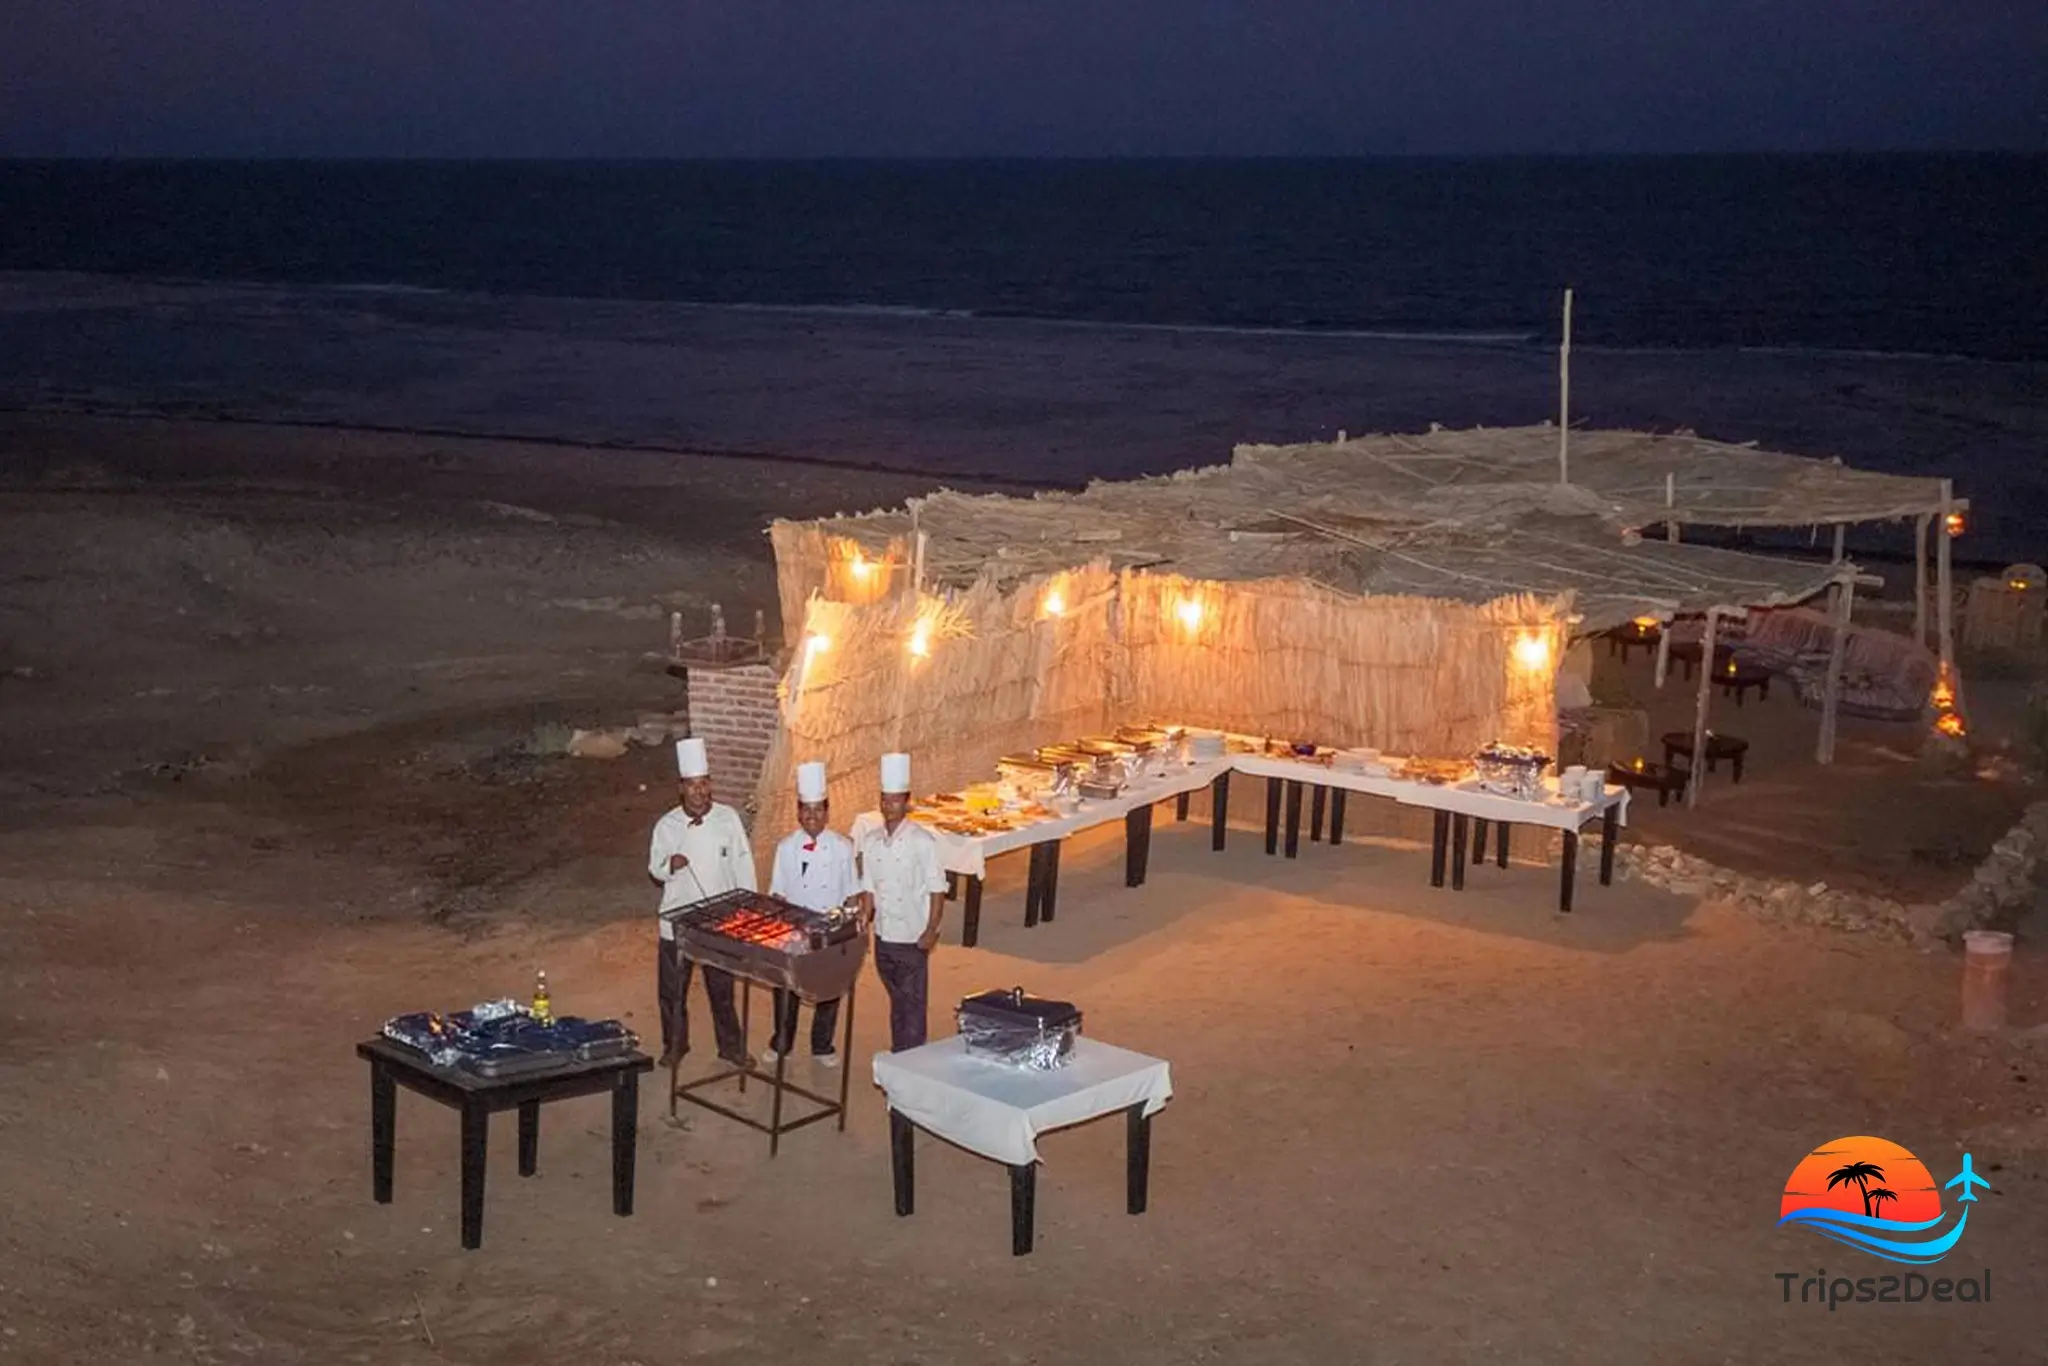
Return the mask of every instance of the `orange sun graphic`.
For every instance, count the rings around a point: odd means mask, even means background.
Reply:
[[[1923,1222],[1941,1217],[1942,1203],[1937,1183],[1924,1164],[1908,1150],[1888,1140],[1870,1136],[1844,1137],[1815,1149],[1798,1164],[1788,1179],[1781,1201],[1780,1218],[1799,1210],[1820,1207],[1906,1223]]]

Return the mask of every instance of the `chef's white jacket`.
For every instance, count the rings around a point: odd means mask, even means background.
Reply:
[[[714,803],[699,823],[694,824],[680,806],[669,811],[655,825],[650,845],[649,874],[664,886],[658,910],[664,912],[736,889],[757,890],[757,880],[748,834],[737,811],[727,805]],[[680,853],[687,859],[685,866],[670,874],[670,856]],[[662,920],[659,931],[662,939],[673,939],[673,927]]]

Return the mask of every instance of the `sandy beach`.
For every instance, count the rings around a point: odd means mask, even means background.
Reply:
[[[1412,830],[1353,808],[1358,839],[1271,861],[1245,836],[1214,856],[1194,827],[1162,825],[1147,886],[1126,891],[1114,836],[1076,842],[1056,925],[1022,928],[1020,859],[995,866],[980,948],[941,946],[933,999],[1015,982],[1085,1004],[1090,1034],[1171,1059],[1177,1096],[1155,1125],[1151,1212],[1124,1215],[1122,1129],[1096,1125],[1047,1139],[1035,1256],[1011,1259],[1001,1170],[936,1143],[920,1151],[919,1213],[892,1216],[883,1109],[858,1062],[848,1131],[805,1130],[771,1163],[756,1136],[706,1115],[675,1129],[653,1087],[642,1101],[638,1211],[610,1216],[602,1104],[550,1107],[535,1179],[513,1174],[509,1118],[495,1132],[483,1250],[457,1249],[455,1124],[446,1111],[401,1098],[396,1204],[370,1203],[365,1076],[349,1047],[393,1013],[522,992],[544,966],[563,1010],[652,1024],[651,893],[641,865],[647,828],[670,800],[672,765],[657,749],[599,763],[541,754],[535,737],[675,707],[680,689],[660,666],[668,612],[774,613],[765,521],[899,502],[930,478],[655,452],[262,425],[9,413],[0,425],[0,954],[12,1045],[0,1059],[0,1352],[13,1361],[479,1362],[741,1360],[1148,1362],[2019,1360],[2039,1325],[2031,1253],[2048,1235],[2048,1049],[2018,1032],[1983,1038],[1956,1028],[1957,958],[1758,922],[1632,882],[1583,889],[1577,915],[1553,913],[1555,869],[1529,862],[1433,892]],[[1741,713],[1758,746],[1750,777],[1691,819],[1647,809],[1636,829],[1729,859],[1931,896],[1961,881],[2027,796],[2009,774],[1938,792],[1896,784],[1911,744],[1895,727],[1849,727],[1833,774],[1811,767],[1812,717],[1780,694]],[[1855,1131],[1889,1135],[1945,1175],[1968,1149],[1995,1184],[1943,1274],[1994,1274],[1992,1304],[1784,1305],[1776,1273],[1837,1266],[1839,1248],[1773,1225],[1784,1177],[1813,1145]],[[2048,1014],[2048,975],[2023,951],[2012,993],[2015,1026]],[[880,1046],[881,995],[864,984],[855,1058]]]

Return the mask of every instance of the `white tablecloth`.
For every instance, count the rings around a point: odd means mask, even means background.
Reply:
[[[1208,786],[1217,775],[1233,767],[1227,758],[1174,766],[1170,771],[1130,784],[1118,797],[1110,799],[1082,799],[1073,815],[1025,823],[1017,828],[981,836],[961,835],[927,827],[938,842],[941,865],[947,872],[984,877],[988,859],[1028,846],[1064,838],[1080,831],[1123,818],[1132,810]],[[866,831],[881,826],[879,812],[865,812],[856,817],[849,833],[857,845]]]
[[[957,1035],[900,1053],[880,1053],[873,1058],[873,1077],[891,1108],[925,1129],[978,1154],[1015,1167],[1038,1162],[1037,1135],[1143,1104],[1147,1117],[1161,1109],[1172,1095],[1168,1062],[1082,1037],[1077,1040],[1071,1062],[1052,1071],[1013,1067],[969,1056]]]
[[[1388,798],[1401,804],[1447,811],[1494,821],[1545,826],[1575,831],[1613,807],[1619,823],[1626,826],[1630,792],[1619,785],[1607,785],[1600,800],[1561,798],[1555,777],[1546,780],[1547,798],[1533,802],[1486,791],[1472,781],[1453,786],[1426,783],[1392,776],[1377,776],[1301,760],[1262,755],[1234,755],[1234,767],[1247,775],[1298,781]]]
[[[1130,810],[1208,786],[1221,772],[1234,771],[1251,776],[1297,781],[1391,799],[1405,805],[1452,812],[1499,822],[1539,825],[1575,832],[1613,806],[1620,824],[1626,826],[1630,794],[1626,788],[1610,784],[1599,801],[1561,799],[1554,777],[1545,781],[1550,797],[1541,801],[1527,801],[1481,790],[1474,782],[1451,787],[1391,776],[1376,776],[1303,760],[1238,752],[1222,759],[1191,762],[1133,784],[1115,799],[1084,799],[1073,815],[1027,823],[1016,828],[982,836],[961,835],[933,829],[944,870],[984,878],[988,859],[1123,818]],[[881,824],[879,812],[864,812],[855,818],[849,836],[858,844],[864,832]]]

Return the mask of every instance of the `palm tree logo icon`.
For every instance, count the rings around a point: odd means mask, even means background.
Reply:
[[[1811,1151],[1788,1178],[1781,1201],[1779,1223],[1801,1227],[1887,1260],[1923,1265],[1939,1260],[1961,1239],[1969,1206],[1959,1197],[1956,1211],[1945,1211],[1941,1184],[1915,1154],[1890,1140],[1863,1135],[1834,1140]],[[1964,1174],[1947,1184],[1951,1187],[1971,1180],[1988,1185],[1971,1173],[1966,1155]]]

